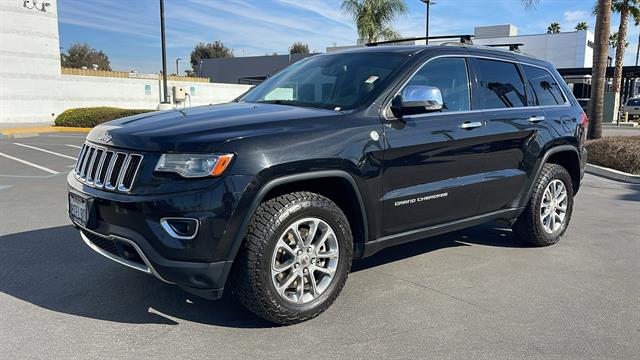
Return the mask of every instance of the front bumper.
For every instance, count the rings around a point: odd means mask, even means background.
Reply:
[[[72,173],[68,176],[69,192],[92,200],[91,215],[93,220],[88,225],[73,223],[81,232],[82,239],[90,248],[104,256],[123,265],[152,275],[165,282],[175,284],[190,292],[206,298],[215,299],[221,296],[226,279],[233,262],[229,250],[230,240],[236,233],[233,228],[235,210],[245,185],[246,177],[239,176],[222,179],[213,186],[203,189],[157,195],[134,195],[114,193],[89,187],[77,181]],[[196,236],[191,239],[174,238],[163,229],[159,219],[168,217],[186,217],[198,219],[200,225]]]
[[[219,299],[222,295],[227,275],[232,265],[233,261],[224,261],[212,263],[201,263],[174,261],[162,258],[159,254],[155,253],[147,247],[146,253],[136,242],[116,235],[103,235],[74,224],[80,230],[81,238],[94,251],[116,262],[131,268],[154,276],[164,282],[177,285],[186,291],[208,299]]]

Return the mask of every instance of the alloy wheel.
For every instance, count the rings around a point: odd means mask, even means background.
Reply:
[[[339,261],[339,251],[338,240],[335,233],[329,224],[321,219],[312,217],[308,217],[294,222],[279,236],[278,241],[274,249],[271,262],[271,276],[272,282],[278,294],[287,301],[298,304],[304,304],[312,301],[324,293],[334,280]]]
[[[540,220],[543,227],[544,231],[550,234],[553,233],[562,227],[566,217],[568,202],[568,198],[566,186],[561,180],[555,179],[548,184],[543,194],[540,210]]]

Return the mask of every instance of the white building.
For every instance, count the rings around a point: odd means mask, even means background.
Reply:
[[[155,109],[160,102],[162,87],[159,77],[151,78],[127,78],[73,75],[62,74],[60,56],[57,8],[57,0],[38,1],[30,0],[0,0],[0,123],[33,122],[51,122],[64,110],[77,107],[108,106],[127,108]],[[183,81],[169,81],[169,93],[173,86],[184,89],[189,95],[188,100],[175,106],[200,105],[227,102],[245,92],[250,87],[246,85]]]
[[[585,67],[589,68],[592,66],[594,34],[587,30],[574,31],[570,32],[563,32],[555,34],[541,34],[519,35],[516,26],[510,25],[504,25],[477,27],[474,30],[473,44],[480,45],[504,44],[508,43],[512,44],[517,43],[523,44],[520,48],[522,51],[535,57],[552,63],[556,68],[581,68]]]
[[[472,42],[476,45],[511,44],[522,44],[520,50],[537,58],[551,62],[557,68],[579,68],[592,66],[593,47],[594,35],[590,31],[584,30],[580,31],[564,32],[556,34],[541,34],[519,35],[516,27],[510,24],[502,25],[475,27]],[[326,48],[327,52],[345,49],[364,45],[360,41],[358,45]],[[410,42],[401,42],[407,44],[425,45],[424,39]],[[444,41],[430,41],[429,44],[438,44],[448,41],[458,41],[454,39],[448,39]]]

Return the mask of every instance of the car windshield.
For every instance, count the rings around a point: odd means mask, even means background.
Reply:
[[[627,106],[640,106],[640,99],[629,99],[627,103]]]
[[[298,62],[288,67],[246,94],[238,101],[262,103],[272,103],[308,107],[341,110],[347,110],[352,109],[362,104],[371,96],[382,89],[392,73],[407,59],[406,55],[394,53],[348,53],[344,54],[332,54],[315,56]]]

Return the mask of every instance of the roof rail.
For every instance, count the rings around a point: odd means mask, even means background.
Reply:
[[[390,44],[403,42],[408,41],[424,40],[453,39],[459,39],[460,44],[473,45],[472,39],[473,35],[464,34],[462,35],[445,35],[424,37],[404,38],[394,40],[390,40],[377,42],[367,43],[366,46],[374,46],[386,44]]]

